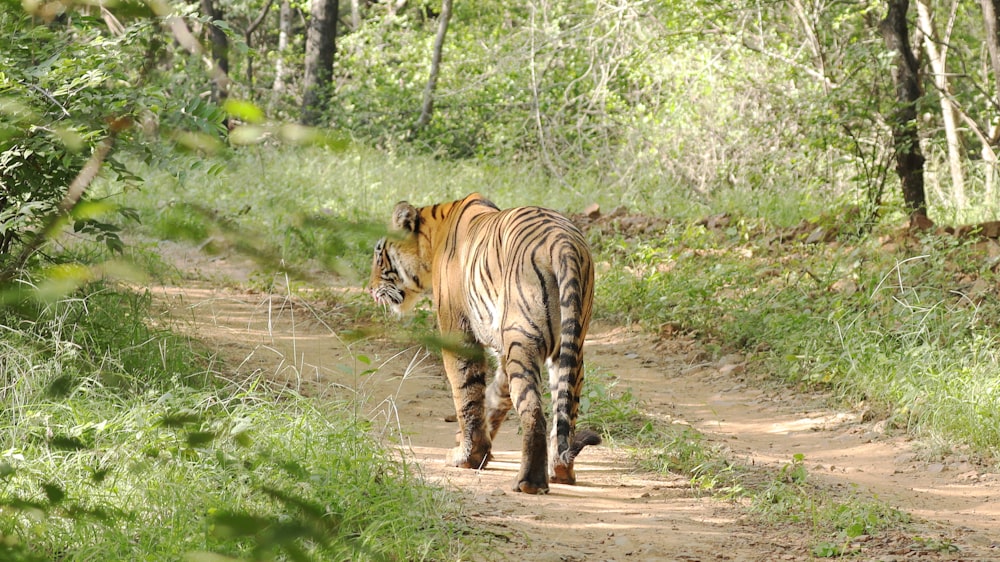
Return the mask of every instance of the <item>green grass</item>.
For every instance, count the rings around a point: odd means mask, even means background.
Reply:
[[[796,455],[789,463],[781,467],[772,477],[742,493],[749,500],[751,512],[767,523],[784,526],[790,524],[806,526],[816,538],[810,553],[818,557],[837,557],[852,553],[851,540],[864,535],[873,536],[885,531],[909,523],[910,519],[905,513],[890,507],[880,501],[863,496],[853,489],[843,493],[833,493],[827,488],[811,484],[803,455]]]
[[[619,442],[630,442],[634,439],[636,428],[645,422],[646,418],[631,388],[624,386],[621,380],[614,375],[588,366],[585,375],[585,382],[579,410],[578,427],[590,429],[598,432],[612,445]]]
[[[403,560],[456,559],[471,551],[464,538],[470,531],[452,497],[422,483],[411,465],[387,450],[365,421],[356,417],[350,404],[316,404],[295,395],[274,393],[259,384],[222,384],[200,346],[167,331],[148,328],[148,297],[105,287],[45,306],[29,321],[4,308],[6,327],[0,335],[2,374],[0,389],[0,558],[7,560],[209,560],[208,552],[243,559],[315,559]]]

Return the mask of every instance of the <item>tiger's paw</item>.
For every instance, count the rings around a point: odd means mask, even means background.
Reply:
[[[572,467],[567,465],[555,465],[553,468],[553,473],[550,478],[551,482],[563,484],[576,485],[576,480],[575,473]]]
[[[527,480],[517,480],[512,491],[530,494],[545,494],[549,493],[549,487],[546,482],[538,483],[534,483]]]
[[[545,469],[544,458],[542,462],[533,466],[526,466],[527,461],[523,460],[521,469],[514,483],[513,490],[517,492],[532,494],[547,494],[549,491],[549,484]]]
[[[461,468],[483,469],[492,459],[492,454],[488,451],[476,453],[469,453],[465,447],[459,446],[450,450],[447,456],[447,461],[450,465]]]

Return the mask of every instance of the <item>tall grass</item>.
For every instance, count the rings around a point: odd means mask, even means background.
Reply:
[[[555,178],[534,165],[497,164],[482,160],[444,160],[426,156],[400,155],[355,145],[340,151],[311,146],[297,147],[264,146],[247,148],[210,158],[175,155],[161,160],[153,168],[135,160],[131,165],[144,180],[140,190],[128,189],[117,201],[139,209],[144,230],[156,237],[190,239],[198,244],[226,239],[226,229],[240,229],[236,238],[276,250],[275,258],[299,264],[310,259],[328,266],[340,265],[341,272],[366,270],[368,249],[397,201],[406,200],[418,205],[454,200],[477,190],[501,206],[541,205],[569,213],[578,213],[591,203],[598,203],[606,214],[623,205],[628,210],[692,221],[711,213],[728,212],[779,217],[781,223],[794,223],[802,216],[814,216],[831,203],[814,195],[799,198],[765,190],[750,194],[732,190],[700,195],[674,184],[661,181],[658,189],[609,188],[595,175],[582,171],[574,177]],[[99,192],[104,195],[122,192],[121,184],[103,183]]]
[[[411,466],[387,450],[347,404],[315,404],[294,395],[274,393],[259,385],[243,388],[221,383],[200,347],[166,331],[149,329],[147,297],[106,287],[49,305],[30,321],[4,309],[6,330],[0,335],[3,378],[0,385],[0,560],[208,560],[210,554],[241,558],[399,560],[454,559],[466,552],[464,518],[445,492],[423,485]]]

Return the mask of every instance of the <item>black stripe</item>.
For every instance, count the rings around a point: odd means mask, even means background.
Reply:
[[[485,373],[480,372],[467,377],[465,381],[461,384],[460,388],[464,390],[476,386],[485,386],[486,382],[486,377]]]

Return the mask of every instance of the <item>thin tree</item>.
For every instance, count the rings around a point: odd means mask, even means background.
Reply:
[[[292,9],[289,0],[282,0],[279,11],[279,32],[277,54],[275,64],[275,75],[272,90],[272,106],[276,103],[280,95],[284,93],[286,86],[286,67],[285,58],[287,53],[291,31]]]
[[[311,12],[307,31],[305,65],[305,72],[303,82],[303,98],[301,114],[301,123],[308,125],[316,125],[320,123],[328,101],[327,96],[332,77],[336,48],[336,27],[339,9],[339,0],[312,0],[310,6]]]
[[[985,32],[985,40],[989,55],[994,81],[994,90],[992,100],[994,113],[1000,113],[1000,0],[981,0],[981,6],[984,18]],[[994,188],[995,176],[997,172],[998,162],[997,154],[993,148],[1000,139],[1000,124],[994,123],[982,140],[982,156],[987,167],[986,172],[986,196],[991,203]]]
[[[253,35],[257,29],[261,26],[270,12],[274,0],[267,0],[263,9],[244,31],[244,40],[247,47],[247,57],[246,68],[247,84],[250,88],[251,96],[253,96],[254,71],[253,60],[254,62],[253,51]]]
[[[960,208],[966,207],[966,200],[964,182],[962,145],[958,125],[957,113],[953,101],[947,66],[947,59],[952,32],[957,14],[958,0],[953,0],[949,18],[944,30],[943,36],[939,36],[939,32],[934,23],[930,4],[928,0],[918,0],[917,5],[918,17],[922,31],[924,47],[933,72],[933,82],[939,94],[941,110],[948,152],[948,160],[952,181],[952,196],[955,204]]]
[[[924,180],[924,169],[925,159],[920,148],[916,105],[921,95],[918,70],[918,62],[910,46],[907,18],[909,0],[888,0],[887,16],[878,25],[887,48],[895,56],[892,72],[896,93],[896,107],[890,120],[892,131],[897,173],[901,181],[903,199],[912,227],[927,227],[930,223],[928,218]]]
[[[432,117],[435,91],[440,70],[444,42],[452,11],[452,0],[443,0],[438,23],[438,28],[433,48],[431,66],[428,80],[424,92],[421,113],[415,126],[415,132],[419,132],[429,124]]]
[[[360,27],[361,23],[361,10],[359,4],[360,0],[350,0],[351,16],[351,31],[355,31]]]
[[[211,60],[214,67],[211,71],[216,75],[228,76],[229,72],[228,41],[226,33],[218,26],[212,23],[207,26],[211,47]],[[220,104],[228,98],[228,81],[214,80],[212,86],[211,95],[214,102]],[[209,17],[212,22],[223,20],[222,12],[213,0],[201,0],[201,5],[204,15]]]

